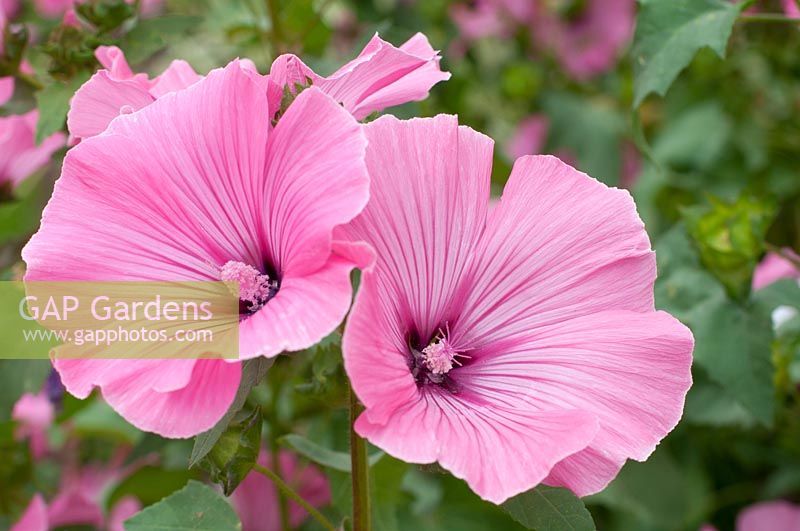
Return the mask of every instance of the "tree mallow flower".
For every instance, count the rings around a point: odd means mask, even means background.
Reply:
[[[24,180],[46,165],[54,153],[65,145],[65,136],[61,133],[56,133],[47,138],[40,144],[36,146],[35,139],[36,126],[38,119],[38,111],[33,110],[23,115],[13,115],[0,117],[0,188],[13,189]]]
[[[398,48],[383,40],[376,33],[356,59],[349,62],[327,77],[316,74],[295,55],[285,54],[276,58],[271,67],[270,76],[277,84],[294,92],[298,86],[312,84],[339,102],[359,120],[374,112],[396,105],[425,99],[433,85],[450,78],[450,73],[441,71],[439,66],[440,58],[438,52],[433,49],[424,34],[418,33]]]
[[[68,152],[60,179],[44,212],[41,227],[21,253],[28,266],[25,280],[218,281],[252,273],[249,297],[240,322],[240,357],[250,358],[309,348],[334,330],[349,310],[352,289],[349,275],[358,253],[349,252],[345,244],[332,241],[333,227],[347,222],[360,212],[368,199],[368,178],[364,162],[365,138],[359,124],[338,103],[312,86],[297,97],[274,128],[269,118],[275,113],[266,91],[267,79],[244,69],[235,61],[185,89],[166,94],[139,111],[117,117],[104,133],[87,139]],[[211,359],[132,360],[58,359],[54,363],[68,392],[84,399],[97,385],[108,403],[134,426],[169,437],[187,437],[211,428],[230,406],[240,381],[240,363]]]
[[[38,394],[24,393],[13,406],[11,417],[18,423],[15,433],[16,438],[28,439],[31,456],[35,459],[40,459],[48,452],[48,446],[47,431],[53,422],[55,414],[55,408],[44,390]]]
[[[499,503],[540,483],[567,487],[582,496],[599,491],[613,478],[628,458],[644,460],[679,420],[691,378],[692,334],[669,314],[654,310],[653,285],[656,275],[655,255],[629,193],[612,189],[550,156],[528,156],[517,160],[499,203],[488,212],[493,141],[446,116],[400,121],[388,115],[365,126],[368,145],[366,159],[371,181],[370,202],[364,211],[341,231],[342,237],[370,244],[378,255],[374,266],[366,270],[343,337],[344,363],[355,392],[366,408],[354,425],[358,433],[393,456],[412,463],[439,463],[487,500]]]

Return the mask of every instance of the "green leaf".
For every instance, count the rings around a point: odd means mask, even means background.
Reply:
[[[201,17],[184,15],[168,15],[168,16],[140,19],[134,28],[124,36],[119,46],[124,50],[129,63],[134,64],[144,61],[168,45],[170,38],[185,38],[187,32],[198,25],[201,21]]]
[[[656,306],[671,313],[690,327],[695,337],[694,362],[705,370],[711,379],[722,386],[728,394],[740,404],[762,424],[768,426],[772,424],[775,406],[774,391],[774,369],[771,359],[772,330],[769,313],[753,302],[738,304],[731,300],[720,283],[700,266],[683,227],[679,225],[664,236],[656,246],[660,274],[655,286]]]
[[[543,95],[542,105],[551,122],[548,143],[554,148],[565,148],[577,157],[580,169],[595,178],[611,186],[618,184],[621,171],[621,141],[626,122],[621,114],[605,99],[592,99],[582,98],[563,92],[551,92]]]
[[[275,360],[260,357],[245,361],[242,365],[242,375],[238,390],[233,402],[223,418],[209,431],[199,434],[195,439],[195,443],[189,461],[189,467],[195,466],[209,453],[226,429],[233,418],[243,407],[251,390],[260,382]]]
[[[654,92],[663,96],[679,74],[691,61],[699,49],[709,47],[722,58],[734,24],[742,8],[742,4],[734,4],[728,0],[648,0],[641,3],[634,40],[633,54],[635,70],[634,93],[634,107],[638,107],[647,95]]]
[[[36,92],[35,96],[39,113],[39,119],[37,125],[35,142],[39,144],[54,133],[63,129],[65,123],[70,101],[75,92],[91,75],[87,72],[82,72],[67,82],[55,81],[41,90]]]
[[[261,444],[262,417],[260,408],[256,408],[250,415],[244,415],[242,411],[228,427],[202,462],[202,466],[210,473],[211,479],[222,486],[226,496],[231,494],[252,469],[258,458]]]
[[[116,439],[120,442],[135,445],[143,438],[144,433],[136,428],[126,421],[118,414],[102,399],[95,399],[90,401],[89,405],[78,412],[71,418],[71,423],[76,433],[82,435],[99,436]]]
[[[753,272],[765,250],[765,239],[767,231],[776,213],[776,208],[772,203],[744,195],[731,204],[714,198],[710,199],[710,207],[693,207],[684,211],[688,232],[699,253],[699,257],[704,267],[712,273],[723,285],[730,296],[739,301],[746,300],[750,292]]]
[[[236,531],[241,530],[241,523],[233,508],[219,494],[209,487],[197,481],[189,481],[186,487],[157,503],[146,508],[124,522],[125,531],[164,531],[169,530],[176,531],[180,530],[205,531]]]
[[[40,391],[52,367],[50,360],[0,360],[0,423],[9,420],[12,407],[24,392],[36,393]]]
[[[279,438],[279,443],[291,448],[308,459],[316,463],[331,469],[349,473],[351,470],[351,459],[349,453],[333,451],[318,444],[302,436],[294,434],[289,434]],[[370,466],[374,465],[384,456],[384,452],[378,451],[369,456],[368,461]]]
[[[517,521],[529,529],[533,529],[537,531],[560,531],[564,530],[583,531],[592,531],[596,529],[591,515],[580,498],[567,489],[539,485],[538,487],[512,498],[502,504],[503,509],[507,512]]]

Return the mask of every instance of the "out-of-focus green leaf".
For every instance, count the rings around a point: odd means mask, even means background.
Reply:
[[[177,490],[184,487],[189,480],[199,478],[198,474],[193,471],[184,469],[166,470],[160,467],[148,465],[140,468],[119,483],[109,495],[108,506],[112,506],[119,500],[126,496],[134,496],[145,505],[153,504],[168,496]]]
[[[708,485],[703,475],[697,469],[678,462],[670,454],[667,448],[661,447],[644,463],[630,461],[625,465],[620,473],[605,490],[586,499],[590,503],[598,503],[627,512],[635,516],[646,525],[651,525],[658,529],[695,529],[699,527],[693,520],[693,515],[703,514],[708,500]]]
[[[140,19],[132,30],[125,35],[121,41],[120,46],[125,52],[127,60],[133,64],[144,61],[168,45],[171,39],[185,38],[187,32],[196,27],[201,21],[200,17],[185,15],[170,15],[160,17]]]
[[[775,207],[772,203],[744,195],[732,204],[711,197],[711,207],[695,207],[685,210],[684,217],[687,223],[687,230],[699,252],[700,259],[704,267],[717,277],[732,298],[741,301],[745,300],[749,294],[754,269],[765,250],[765,239],[767,231],[776,213]]]
[[[13,406],[23,393],[28,392],[35,393],[39,392],[52,368],[51,363],[47,360],[0,360],[0,423],[9,420]]]
[[[261,446],[262,417],[260,408],[256,408],[253,412],[247,415],[241,412],[222,434],[212,449],[203,460],[201,464],[210,474],[212,480],[221,485],[225,494],[230,495],[252,469],[257,460]]]
[[[441,484],[433,479],[430,475],[426,474],[415,468],[410,468],[403,478],[402,484],[402,488],[413,496],[414,500],[411,506],[413,512],[418,515],[434,510],[441,501],[443,497],[443,493]]]
[[[576,157],[579,169],[611,186],[618,185],[621,172],[621,141],[626,122],[610,100],[598,99],[591,100],[560,92],[551,92],[544,95],[542,105],[550,120],[550,127],[548,144],[557,150],[566,150],[567,154]]]
[[[95,399],[90,401],[89,405],[78,412],[72,417],[71,423],[76,433],[86,436],[100,436],[113,439],[133,445],[137,444],[145,434],[126,421],[118,414],[102,399]]]
[[[8,514],[15,508],[22,508],[27,501],[29,494],[25,492],[24,486],[30,481],[33,469],[26,441],[19,440],[14,436],[15,426],[11,421],[0,422],[0,467],[0,514]]]
[[[39,117],[37,124],[35,140],[37,145],[54,133],[63,129],[65,123],[70,101],[75,92],[91,75],[87,72],[82,72],[77,75],[67,82],[55,81],[35,93]]]
[[[722,285],[711,275],[701,268],[682,226],[677,226],[663,237],[656,246],[660,275],[656,283],[656,305],[674,315],[690,327],[695,337],[694,359],[696,364],[703,367],[711,379],[721,385],[729,396],[739,403],[762,424],[771,426],[775,408],[773,375],[774,369],[771,359],[772,330],[768,312],[749,302],[737,303],[728,298]]]
[[[633,58],[635,68],[634,107],[638,107],[647,95],[654,92],[663,96],[680,72],[688,65],[699,49],[709,47],[721,57],[725,56],[726,47],[734,23],[740,12],[742,3],[735,4],[727,0],[641,0],[634,41]]]
[[[229,409],[220,421],[210,430],[200,434],[195,438],[195,442],[189,462],[190,467],[197,465],[211,450],[236,414],[242,409],[252,388],[259,383],[272,365],[275,360],[260,357],[242,362],[242,374],[238,390],[233,402]]]
[[[349,453],[333,451],[318,444],[302,436],[294,434],[290,434],[280,438],[279,442],[284,445],[289,447],[310,460],[316,463],[331,469],[349,473],[351,469],[351,458]],[[380,460],[384,455],[382,451],[378,451],[369,456],[368,461],[371,467]]]
[[[146,508],[124,522],[125,531],[159,531],[170,530],[221,531],[241,531],[241,522],[231,506],[211,488],[196,481],[190,481],[184,488],[161,501]]]
[[[591,516],[581,499],[567,489],[540,485],[535,488],[514,497],[502,504],[503,509],[507,512],[517,521],[529,529],[540,531],[559,531],[563,530],[586,531],[595,531],[595,525]]]

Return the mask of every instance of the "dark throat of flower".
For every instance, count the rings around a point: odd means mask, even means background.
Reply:
[[[436,386],[456,395],[459,391],[459,385],[452,373],[469,361],[471,357],[465,353],[463,349],[456,348],[450,341],[449,327],[446,323],[444,327],[440,327],[437,333],[426,341],[422,341],[416,332],[409,334],[409,367],[418,387],[431,386]]]

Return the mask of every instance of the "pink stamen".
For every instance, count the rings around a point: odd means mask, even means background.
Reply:
[[[445,337],[439,337],[422,350],[424,364],[433,374],[442,375],[447,373],[453,368],[453,364],[461,365],[455,358],[463,355],[456,351],[449,343]]]
[[[250,310],[254,311],[261,307],[269,298],[271,285],[269,276],[261,272],[255,268],[242,262],[234,261],[229,261],[221,268],[220,277],[223,282],[237,282],[239,285],[239,300],[250,303]]]

